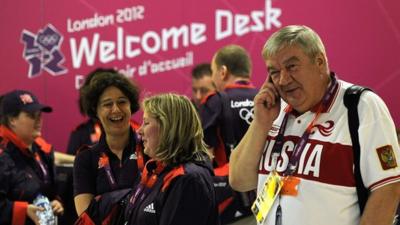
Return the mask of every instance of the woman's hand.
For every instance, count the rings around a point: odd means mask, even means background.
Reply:
[[[36,224],[34,225],[39,225],[39,219],[36,214],[37,211],[44,211],[45,209],[41,207],[31,204],[29,204],[27,208],[27,216]]]
[[[63,205],[62,205],[60,201],[56,200],[54,200],[51,202],[51,206],[53,211],[55,215],[63,215],[64,211]]]

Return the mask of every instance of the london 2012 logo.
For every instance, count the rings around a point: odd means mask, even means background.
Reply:
[[[23,57],[29,64],[29,68],[28,77],[33,78],[39,76],[42,72],[44,70],[51,74],[55,76],[67,73],[69,71],[64,67],[62,65],[64,61],[64,56],[60,50],[63,38],[63,37],[57,30],[53,25],[49,24],[35,34],[27,30],[23,29],[21,36],[21,42],[23,42],[25,46],[23,53]]]

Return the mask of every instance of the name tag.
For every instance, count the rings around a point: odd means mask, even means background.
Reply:
[[[276,171],[272,171],[268,176],[264,184],[262,189],[260,190],[254,203],[251,208],[251,209],[255,216],[257,221],[259,224],[263,224],[271,208],[271,207],[279,194],[283,184],[282,178],[278,175]]]

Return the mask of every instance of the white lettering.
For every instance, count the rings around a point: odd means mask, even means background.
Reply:
[[[191,27],[191,40],[190,40],[193,45],[197,45],[206,41],[207,39],[205,33],[206,29],[206,25],[205,24],[197,23],[193,23]]]
[[[305,175],[310,175],[314,177],[319,177],[320,173],[320,167],[323,148],[323,145],[318,144],[313,147],[308,142],[300,157],[299,162],[297,173]],[[283,172],[287,169],[289,162],[289,156],[291,156],[293,151],[295,147],[295,142],[291,141],[286,141],[283,145],[281,153],[276,166],[276,172]],[[260,164],[259,170],[267,172],[273,170],[272,165],[272,150],[276,140],[267,140],[265,146],[263,155]],[[308,158],[307,153],[311,149],[313,150]]]
[[[100,47],[99,49],[102,54],[100,54],[100,62],[105,63],[107,63],[114,60],[116,57],[114,53],[113,54],[115,47],[115,43],[110,41],[104,41],[100,42]]]
[[[235,101],[231,100],[231,108],[239,108],[248,107],[252,107],[254,106],[254,102],[251,100],[247,99],[244,101]]]
[[[82,87],[83,84],[85,79],[83,75],[76,75],[75,78],[75,89],[78,90]]]
[[[184,67],[193,65],[193,52],[187,52],[185,55],[185,57],[181,57],[169,60],[162,61],[155,63],[149,63],[151,73],[153,74],[161,72],[165,72],[173,69],[182,68]]]
[[[155,54],[161,51],[167,51],[171,48],[176,49],[182,46],[186,48],[189,44],[196,45],[206,41],[205,31],[206,29],[206,24],[194,23],[189,25],[183,25],[179,27],[173,27],[169,29],[162,29],[161,34],[151,30],[146,32],[142,36],[132,35],[126,35],[121,27],[117,27],[117,34],[116,41],[102,40],[99,33],[94,33],[90,44],[88,37],[82,37],[79,44],[75,38],[70,38],[71,54],[74,69],[75,68],[79,68],[84,60],[88,65],[93,65],[97,56],[100,62],[110,62],[116,60],[121,60],[125,57],[132,58],[142,55],[142,51],[148,54]],[[174,63],[172,63],[166,67],[162,69],[168,69],[169,67],[173,67]],[[182,64],[186,64],[184,59]]]
[[[272,8],[272,1],[270,0],[266,0],[265,15],[265,27],[268,31],[269,30],[272,28],[272,24],[273,25],[278,28],[281,27],[281,23],[278,18],[281,14],[281,9],[277,8]]]
[[[117,30],[117,49],[118,47],[117,55],[119,60],[122,60],[123,58],[123,44],[124,34],[123,29],[122,27],[118,27]]]
[[[114,19],[113,15],[103,15],[105,16],[100,15],[100,17],[96,12],[93,17],[81,20],[77,20],[73,21],[69,18],[67,20],[67,30],[70,34],[71,33],[80,31],[85,30],[112,25],[114,24]]]
[[[163,39],[162,50],[165,51],[168,46],[168,42],[171,37],[172,37],[172,45],[173,49],[177,49],[179,46],[179,38],[181,35],[182,39],[182,45],[186,47],[189,43],[189,37],[188,26],[186,26],[184,25],[179,28],[173,27],[169,29],[162,29],[162,36],[164,37]]]
[[[265,0],[265,11],[252,11],[248,14],[251,16],[240,14],[234,15],[231,11],[218,9],[215,15],[215,39],[220,40],[228,37],[234,35],[241,36],[246,34],[251,31],[256,32],[261,32],[265,30],[270,30],[274,26],[278,28],[281,27],[281,22],[278,20],[282,12],[280,8],[272,8],[272,0]],[[261,18],[264,17],[264,20]],[[225,24],[225,26],[222,25]]]
[[[80,43],[78,50],[77,49],[76,41],[74,37],[70,39],[71,52],[73,67],[78,69],[81,65],[82,59],[85,54],[86,64],[90,66],[94,65],[94,60],[96,55],[98,43],[99,41],[99,35],[100,34],[96,33],[93,35],[93,39],[92,44],[90,49],[89,47],[89,43],[87,37],[83,37]]]
[[[133,49],[130,47],[134,44],[132,43],[140,43],[140,38],[136,36],[127,36],[126,39],[125,49],[125,53],[128,58],[133,58],[140,55],[141,53],[140,49]]]
[[[129,22],[137,20],[143,20],[144,18],[144,14],[145,8],[141,5],[137,5],[139,6],[128,7],[130,8],[118,9],[116,11],[116,22],[119,23]]]
[[[307,143],[300,157],[298,168],[298,173],[301,174],[302,174],[304,168],[304,164],[305,158],[309,149],[310,149],[311,144],[309,143]]]
[[[272,167],[271,155],[273,147],[274,143],[275,145],[275,140],[268,140],[265,145],[264,150],[263,158],[261,163],[260,164],[260,170],[262,170],[264,169],[268,171],[272,171],[273,168]]]
[[[304,175],[309,175],[310,172],[313,172],[313,176],[315,177],[319,177],[320,164],[323,146],[321,145],[316,145],[313,150],[309,158],[308,159],[306,166],[303,172]]]
[[[244,35],[250,31],[250,28],[246,25],[248,25],[250,20],[249,16],[245,15],[238,14],[235,18],[235,34],[239,36],[240,36]]]
[[[264,27],[263,24],[262,20],[263,12],[261,11],[255,11],[251,12],[251,17],[255,24],[256,25],[252,25],[250,29],[254,32],[262,32]]]
[[[134,77],[134,73],[135,74],[137,69],[135,68],[137,67],[131,67],[129,64],[124,66],[126,67],[122,69],[114,68],[114,69],[118,70],[119,73],[123,74],[127,77],[130,78]]]
[[[226,10],[216,10],[216,16],[215,35],[216,40],[220,40],[230,36],[232,35],[233,24],[232,19],[232,14],[230,11]],[[225,30],[222,30],[222,21],[225,17],[226,21],[226,26]]]
[[[141,43],[142,46],[144,51],[149,54],[154,54],[160,50],[161,44],[161,39],[156,32],[152,31],[148,31],[144,33]],[[152,39],[154,43],[152,47],[149,44],[149,40]]]
[[[287,167],[289,162],[289,158],[287,152],[292,152],[295,146],[295,145],[292,141],[288,141],[283,144],[281,155],[281,160],[278,160],[277,169],[278,172],[283,172],[285,171]]]

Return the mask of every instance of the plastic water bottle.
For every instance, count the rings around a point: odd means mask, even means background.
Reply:
[[[37,211],[36,214],[38,216],[40,225],[57,225],[56,218],[51,207],[49,200],[47,197],[40,194],[35,198],[35,199],[33,202],[34,205],[44,208],[44,211]]]

